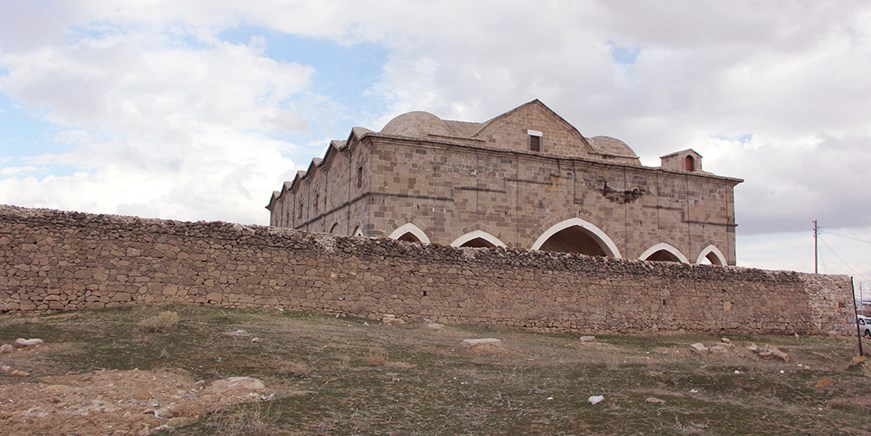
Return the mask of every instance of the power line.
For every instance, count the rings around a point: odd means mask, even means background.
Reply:
[[[820,238],[820,242],[821,240],[825,246],[833,253],[838,260],[839,260],[846,266],[857,276],[863,280],[867,280],[849,264],[840,257],[823,238]]]
[[[857,241],[865,243],[871,244],[871,241],[869,241],[849,236],[843,235],[838,234],[830,232],[819,232],[840,237]]]

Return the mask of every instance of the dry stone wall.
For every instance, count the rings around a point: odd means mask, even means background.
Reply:
[[[211,222],[182,222],[0,206],[0,311],[7,312],[97,308],[136,304],[196,303],[227,307],[281,306],[285,309],[340,313],[377,319],[389,313],[408,320],[427,318],[438,322],[479,324],[565,331],[665,331],[764,332],[813,334],[850,333],[851,321],[851,285],[848,277],[728,267],[623,260],[543,252],[426,246],[384,239],[357,238],[299,232],[290,229]]]

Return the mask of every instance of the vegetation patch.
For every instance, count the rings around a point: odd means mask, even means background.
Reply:
[[[871,409],[866,393],[871,392],[871,367],[868,362],[849,367],[856,352],[856,338],[775,336],[655,335],[598,335],[592,343],[581,343],[579,334],[546,334],[506,328],[448,325],[435,330],[422,323],[387,326],[362,319],[265,309],[223,309],[195,306],[131,307],[25,317],[0,316],[0,344],[12,344],[18,338],[39,338],[46,342],[40,347],[16,348],[0,357],[0,397],[10,400],[0,403],[0,427],[17,433],[74,432],[94,434],[113,432],[192,434],[287,434],[310,433],[371,434],[459,434],[482,433],[523,434],[693,434],[862,433]],[[748,346],[770,344],[790,355],[789,361],[763,359]],[[730,344],[724,352],[701,355],[689,350],[692,343]],[[463,347],[463,339],[499,338],[502,346],[482,349]],[[605,398],[595,405],[588,400],[596,395]]]

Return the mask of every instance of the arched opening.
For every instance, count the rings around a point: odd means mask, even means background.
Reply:
[[[639,257],[640,260],[665,262],[672,262],[689,263],[688,259],[682,252],[672,245],[665,243],[659,243],[650,247],[642,253]]]
[[[412,233],[411,232],[407,232],[396,238],[395,239],[397,240],[409,242],[420,243],[422,242],[419,238]]]
[[[696,264],[708,264],[720,266],[728,265],[726,259],[722,252],[713,245],[709,245],[702,250],[697,259]]]
[[[418,243],[430,244],[430,240],[423,231],[412,223],[407,223],[394,230],[388,237],[392,239]]]
[[[357,237],[361,237],[363,236],[363,232],[361,227],[360,226],[356,226],[352,234],[352,235]]]
[[[491,248],[496,247],[492,243],[482,238],[475,238],[468,241],[459,246],[461,247],[484,248]]]
[[[486,247],[490,248],[495,247],[507,247],[504,243],[496,237],[486,232],[479,230],[478,230],[464,234],[452,242],[450,246],[457,247],[476,247],[481,248]]]
[[[532,250],[552,251],[583,254],[594,256],[604,256],[618,258],[622,257],[616,245],[604,232],[593,224],[579,218],[573,218],[557,224],[545,231],[532,246]]]
[[[575,226],[561,230],[546,240],[539,249],[542,251],[549,251],[584,254],[591,256],[607,256],[607,255],[601,244],[592,237],[585,229]]]
[[[675,255],[665,250],[659,250],[654,253],[644,260],[650,261],[665,262],[675,262],[679,263],[680,261]]]
[[[693,156],[689,155],[687,155],[685,159],[686,171],[694,171],[695,169],[695,160]]]
[[[329,233],[331,234],[335,234],[337,232],[338,228],[338,223],[334,223],[330,229]]]

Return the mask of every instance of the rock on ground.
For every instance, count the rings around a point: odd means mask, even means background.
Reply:
[[[391,314],[385,314],[382,319],[382,323],[388,325],[399,325],[404,324],[404,320],[395,317],[395,315]]]
[[[689,346],[692,351],[698,354],[702,355],[706,355],[709,351],[707,347],[704,344],[700,343],[694,343]]]
[[[30,339],[18,338],[15,342],[15,346],[22,348],[29,347],[35,347],[43,344],[45,342],[41,339],[36,338]]]
[[[596,340],[595,336],[581,336],[579,339],[581,343],[592,343],[596,341]]]
[[[465,339],[462,343],[464,347],[472,348],[482,346],[501,346],[502,344],[500,339],[492,338],[480,338],[476,339]]]

